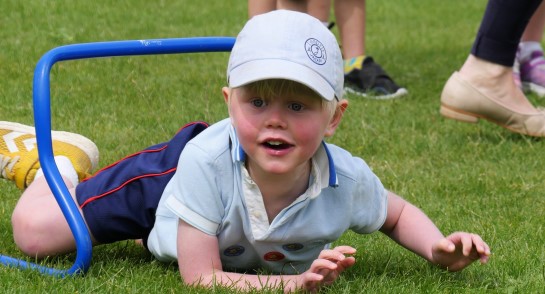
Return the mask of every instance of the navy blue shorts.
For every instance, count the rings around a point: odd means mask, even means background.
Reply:
[[[155,213],[164,189],[176,170],[180,154],[188,141],[208,127],[207,123],[199,122],[193,122],[181,128],[170,141],[152,146],[142,151],[126,157],[115,163],[100,170],[91,177],[81,182],[76,188],[76,197],[91,232],[97,241],[101,243],[111,243],[117,241],[131,239],[142,239],[146,240],[155,222]]]

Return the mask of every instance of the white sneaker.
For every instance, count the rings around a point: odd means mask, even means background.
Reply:
[[[0,178],[11,180],[21,189],[25,189],[34,179],[36,173],[40,166],[36,143],[35,129],[33,127],[11,122],[0,121]],[[99,153],[97,146],[89,139],[81,135],[73,133],[57,131],[53,131],[52,136],[53,152],[55,156],[59,155],[66,156],[73,165],[78,175],[80,181],[89,176],[89,173],[96,169],[98,165]]]

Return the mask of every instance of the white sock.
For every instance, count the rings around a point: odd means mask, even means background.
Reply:
[[[78,183],[79,183],[79,179],[76,171],[73,165],[69,159],[65,156],[55,156],[54,158],[57,168],[58,168],[61,175],[62,176],[70,181],[75,188]],[[44,176],[44,174],[42,168],[40,168],[36,173],[34,180],[35,180],[40,177]]]
[[[321,21],[324,26],[327,27],[329,26],[329,22],[327,21]]]
[[[528,41],[526,42],[522,42],[519,44],[520,52],[520,60],[522,61],[526,61],[531,57],[531,53],[535,51],[543,51],[542,47],[540,43],[541,42],[532,41]]]

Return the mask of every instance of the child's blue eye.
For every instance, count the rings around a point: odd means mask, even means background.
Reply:
[[[301,104],[293,103],[289,105],[289,108],[294,111],[300,111],[304,108],[303,107]]]
[[[265,103],[264,102],[262,99],[255,99],[251,101],[252,105],[256,107],[263,107]]]

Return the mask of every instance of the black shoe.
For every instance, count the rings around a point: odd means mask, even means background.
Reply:
[[[355,69],[345,75],[345,91],[363,96],[368,98],[377,99],[390,99],[399,97],[408,94],[407,90],[397,85],[382,68],[378,63],[375,63],[372,57],[366,57],[362,62],[362,69]]]

